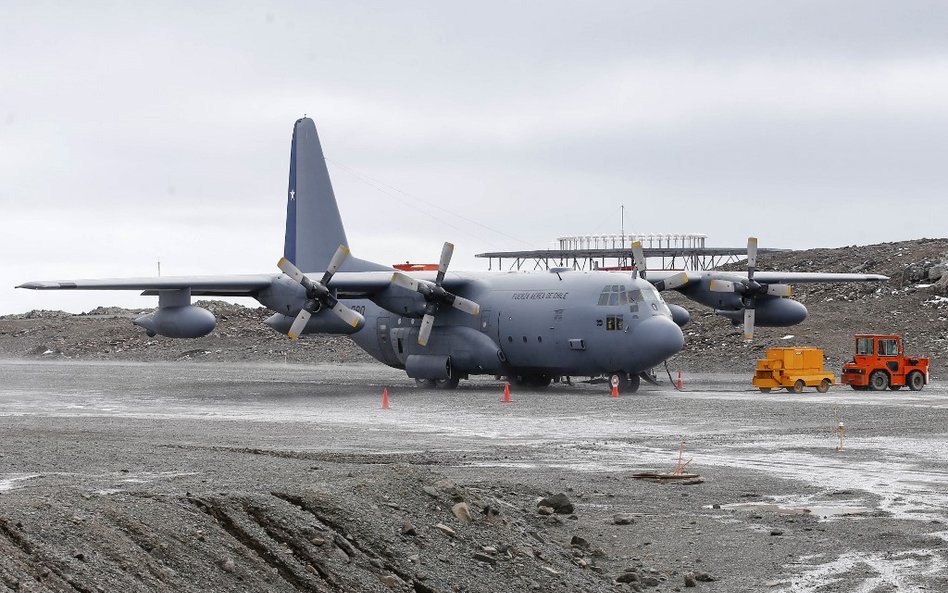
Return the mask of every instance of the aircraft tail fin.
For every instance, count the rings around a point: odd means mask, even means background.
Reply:
[[[325,269],[339,245],[349,246],[344,229],[314,121],[305,117],[295,122],[291,147],[284,256],[305,272],[317,272]],[[351,257],[341,266],[341,271],[363,271],[388,270],[392,268]]]

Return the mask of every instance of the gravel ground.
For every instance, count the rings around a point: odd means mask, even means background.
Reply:
[[[948,589],[948,390],[937,383],[920,392],[757,394],[742,373],[688,376],[685,393],[649,385],[636,395],[611,398],[601,385],[555,385],[544,391],[516,391],[511,405],[501,403],[501,385],[489,380],[471,381],[452,393],[416,390],[403,374],[373,363],[306,365],[190,362],[20,361],[0,361],[0,590],[27,591],[674,591],[694,587],[699,591],[943,591]],[[633,479],[634,472],[671,470],[681,441],[701,484],[665,484]],[[561,492],[573,507],[548,514],[537,502]],[[841,419],[847,428],[842,452],[834,428]],[[380,409],[381,389],[390,391],[391,410]]]

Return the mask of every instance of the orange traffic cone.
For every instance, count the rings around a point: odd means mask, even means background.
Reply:
[[[387,387],[383,388],[382,401],[382,409],[389,409],[389,397]]]
[[[680,369],[678,372],[678,377],[676,383],[676,389],[680,390],[684,388],[683,387],[682,373]]]
[[[613,385],[611,389],[611,397],[618,398],[619,396],[619,390],[617,385]]]
[[[503,400],[501,401],[504,403],[511,403],[510,388],[509,383],[505,383],[504,388]]]

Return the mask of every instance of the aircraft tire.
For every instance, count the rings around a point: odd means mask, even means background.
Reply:
[[[628,376],[625,384],[625,388],[627,393],[635,393],[639,390],[641,380],[639,374],[633,374]]]
[[[433,379],[420,379],[416,378],[415,381],[417,386],[424,389],[433,389],[436,385],[436,381]]]
[[[459,383],[459,378],[455,377],[441,380],[435,380],[435,388],[441,390],[453,390],[457,388]]]

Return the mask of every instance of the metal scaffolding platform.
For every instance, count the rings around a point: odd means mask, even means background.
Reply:
[[[584,235],[558,238],[559,249],[534,250],[482,253],[475,256],[488,259],[489,269],[493,270],[496,261],[496,269],[504,271],[504,260],[508,260],[507,270],[545,270],[558,267],[579,270],[610,269],[630,269],[634,261],[631,246],[634,241],[640,241],[650,269],[677,270],[708,270],[746,259],[746,247],[724,248],[705,247],[706,234],[647,234],[643,235]],[[761,248],[758,253],[774,253],[786,250]],[[656,265],[660,261],[660,268]]]

